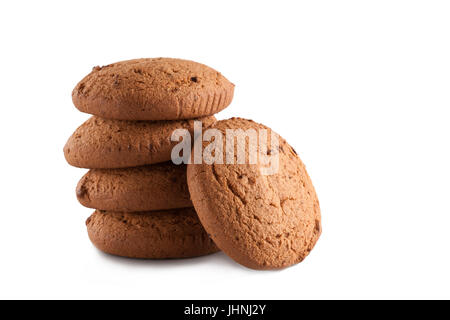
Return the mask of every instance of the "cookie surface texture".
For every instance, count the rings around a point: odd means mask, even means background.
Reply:
[[[171,160],[171,150],[179,141],[171,141],[172,132],[177,129],[187,129],[192,133],[194,126],[194,120],[162,121],[133,121],[111,120],[100,118],[95,116],[90,118],[77,129],[68,140],[64,148],[64,154],[68,163],[76,167],[87,168],[121,168],[139,166],[167,161]],[[195,119],[202,122],[203,127],[208,127],[216,121],[214,115]]]
[[[264,164],[259,161],[250,165],[248,160],[243,164],[193,164],[188,164],[187,176],[189,189],[194,206],[203,225],[218,247],[236,261],[247,267],[255,269],[279,269],[301,262],[313,248],[321,233],[321,219],[318,198],[304,165],[292,147],[280,136],[277,149],[270,149],[271,145],[268,140],[269,149],[265,154],[278,155],[279,165],[274,174],[268,175],[262,174],[261,168]],[[233,118],[228,120],[219,121],[211,127],[223,132],[224,142],[227,129],[255,130],[266,129],[269,137],[275,133],[265,126],[252,121],[238,118]],[[203,147],[207,146],[210,142],[203,142]],[[224,162],[226,155],[224,151]]]
[[[163,212],[128,213],[101,211],[97,210],[86,221],[89,238],[96,247],[103,252],[124,257],[154,259],[177,258],[184,258],[200,256],[210,254],[219,250],[203,229],[193,208],[167,210]]]
[[[171,162],[163,163],[140,167],[120,169],[92,169],[82,177],[77,186],[76,193],[79,202],[86,207],[103,210],[118,211],[145,211],[162,210],[178,208],[192,207],[186,179],[186,165],[175,165]]]
[[[186,60],[169,58],[146,58],[118,62],[106,66],[93,68],[92,72],[77,84],[72,93],[72,101],[80,111],[110,119],[129,120],[164,120],[187,119],[211,115],[220,111],[230,104],[234,94],[234,85],[217,71],[205,65],[195,62]]]

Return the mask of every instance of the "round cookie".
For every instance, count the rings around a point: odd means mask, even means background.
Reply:
[[[171,58],[147,58],[119,62],[101,67],[94,67],[91,73],[89,74],[77,84],[72,93],[73,104],[81,111],[105,118],[125,120],[164,120],[187,119],[215,114],[229,105],[233,97],[234,85],[217,71],[205,65],[191,61]]]
[[[82,177],[77,186],[76,191],[77,198],[82,205],[91,208],[103,210],[118,211],[145,211],[162,210],[187,207],[193,207],[191,202],[186,180],[186,165],[175,165],[171,162],[163,163],[140,167],[120,169],[92,169]]]
[[[154,259],[195,257],[210,254],[219,251],[201,225],[193,208],[185,208],[158,212],[130,213],[101,211],[97,210],[86,221],[89,238],[98,249],[106,253],[125,257]]]
[[[139,166],[167,161],[171,160],[171,150],[179,141],[171,141],[172,132],[176,129],[188,129],[192,134],[194,127],[194,120],[201,121],[205,129],[216,121],[215,117],[211,116],[190,120],[164,121],[135,121],[109,120],[94,116],[90,118],[77,129],[68,140],[64,148],[64,154],[68,163],[76,167],[87,168],[119,168]]]
[[[205,229],[219,248],[236,261],[247,267],[255,269],[280,269],[301,262],[313,248],[321,233],[321,220],[319,204],[314,188],[302,162],[294,150],[285,140],[278,136],[280,145],[276,148],[258,150],[258,161],[251,165],[247,159],[244,164],[188,164],[187,175],[192,202]],[[269,137],[275,133],[265,126],[246,119],[233,118],[228,120],[219,121],[211,127],[217,129],[223,134],[223,141],[226,141],[225,134],[227,129],[255,130],[258,134],[259,129],[266,129]],[[278,171],[271,175],[263,175],[261,169],[265,166],[260,157],[263,155],[278,156],[279,162]],[[257,146],[257,142],[248,139],[251,148],[245,149],[248,156],[248,150]],[[238,142],[235,143],[234,159],[236,160]],[[227,151],[224,151],[224,163],[226,158]],[[210,143],[204,142],[203,148]],[[227,154],[231,154],[231,147]]]

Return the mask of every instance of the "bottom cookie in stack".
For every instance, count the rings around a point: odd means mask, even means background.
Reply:
[[[100,250],[107,253],[124,257],[154,259],[195,257],[218,252],[219,250],[203,228],[193,207],[169,210],[133,213],[123,212],[113,212],[96,210],[86,221],[89,237],[94,245]]]

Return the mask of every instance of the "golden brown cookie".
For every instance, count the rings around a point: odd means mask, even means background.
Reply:
[[[120,169],[92,169],[82,177],[77,186],[76,193],[79,202],[86,207],[103,210],[118,211],[145,211],[162,210],[188,207],[192,206],[186,180],[186,165],[175,165],[171,162],[165,162],[163,163],[139,167]]]
[[[81,111],[109,119],[132,120],[165,120],[188,119],[215,114],[229,105],[233,97],[234,85],[217,71],[205,65],[191,61],[171,58],[149,58],[145,59],[137,59],[119,62],[105,66],[93,68],[92,72],[79,82],[72,92],[73,103]]]
[[[171,160],[171,150],[179,141],[171,141],[172,132],[176,129],[187,129],[192,133],[194,126],[194,120],[160,121],[136,121],[108,120],[94,116],[89,119],[78,128],[68,140],[64,148],[64,154],[68,163],[74,166],[84,168],[119,168],[139,166],[167,161]],[[217,120],[213,116],[194,119],[202,122],[205,129]]]
[[[279,136],[279,147],[265,152],[270,155],[278,155],[279,163],[278,171],[271,175],[262,175],[260,162],[252,164],[223,164],[189,164],[187,171],[188,184],[193,204],[205,229],[220,249],[242,265],[256,269],[274,269],[283,268],[301,262],[313,248],[321,233],[321,218],[318,198],[304,165],[292,147]],[[261,129],[267,129],[270,137],[272,133],[269,128],[249,120],[233,118],[228,120],[218,121],[213,127],[225,135],[225,129],[253,129],[257,132]],[[210,144],[204,141],[204,146]]]
[[[93,244],[100,250],[107,253],[120,256],[134,258],[162,259],[167,258],[185,258],[206,255],[219,251],[202,227],[193,208],[186,208],[159,212],[131,213],[101,211],[97,210],[86,221],[88,234]]]

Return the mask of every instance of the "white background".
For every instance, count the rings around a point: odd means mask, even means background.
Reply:
[[[276,299],[307,298],[450,298],[450,174],[449,127],[450,111],[450,1],[229,1],[121,1],[2,1],[0,5],[0,67],[1,141],[0,298],[221,298]],[[281,271],[253,271],[240,266],[222,254],[182,261],[137,261],[103,255],[89,243],[84,222],[92,211],[78,204],[73,190],[85,170],[70,167],[64,160],[62,149],[68,137],[88,116],[77,111],[71,101],[72,87],[95,66],[131,58],[160,56],[190,59],[207,64],[220,71],[236,85],[234,101],[217,118],[246,117],[268,125],[288,140],[306,164],[319,196],[323,218],[323,233],[315,249],[303,263]]]

